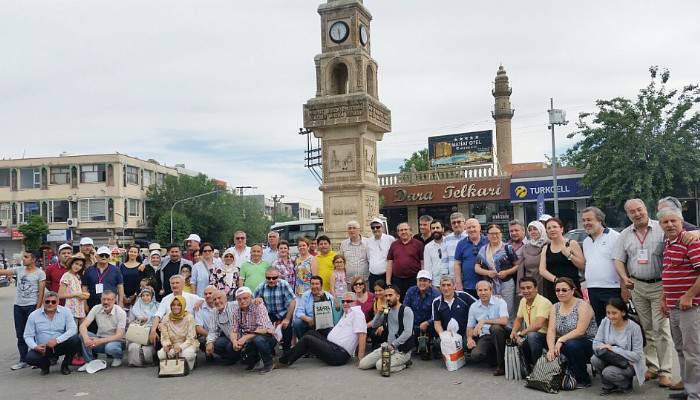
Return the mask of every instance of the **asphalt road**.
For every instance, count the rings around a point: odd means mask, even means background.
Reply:
[[[572,399],[598,398],[600,383],[597,378],[592,388],[551,395],[525,388],[522,382],[507,381],[502,377],[493,377],[489,368],[478,366],[467,366],[455,372],[447,372],[441,361],[422,361],[415,358],[413,366],[388,378],[381,377],[376,370],[362,371],[352,366],[329,367],[312,358],[301,359],[290,368],[273,371],[266,375],[246,372],[239,366],[208,365],[202,362],[188,377],[165,379],[156,378],[156,368],[132,368],[124,366],[99,372],[93,375],[75,372],[68,376],[61,376],[56,365],[49,376],[40,376],[39,371],[30,369],[11,371],[9,367],[18,360],[12,313],[14,287],[0,288],[0,398],[14,400],[48,398],[59,400],[79,397],[87,399],[131,399],[176,396],[183,399],[220,398],[266,398],[290,400],[299,399],[428,399],[477,398],[493,400],[505,399],[550,400],[557,397]],[[653,381],[625,396],[614,396],[615,399],[665,399],[669,391],[658,388]]]

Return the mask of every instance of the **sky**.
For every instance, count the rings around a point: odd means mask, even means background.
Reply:
[[[36,1],[0,0],[0,50],[0,158],[55,156],[64,151],[73,154],[118,152],[171,165],[179,163],[235,186],[257,186],[247,193],[284,194],[286,200],[321,206],[319,187],[303,163],[306,140],[296,133],[303,123],[302,105],[315,94],[314,56],[320,52],[320,18],[316,11],[320,0],[94,1],[41,0]],[[404,158],[427,145],[428,136],[496,128],[490,114],[493,107],[492,86],[499,65],[506,67],[513,91],[511,100],[515,113],[512,129],[514,162],[543,161],[551,146],[546,111],[553,96],[556,108],[564,108],[571,123],[556,130],[558,153],[574,143],[566,137],[580,112],[595,110],[595,100],[619,96],[632,97],[649,81],[648,67],[655,64],[670,69],[672,87],[700,81],[700,55],[698,51],[700,1],[604,1],[572,2],[503,0],[499,2],[364,0],[373,17],[371,28],[372,57],[378,62],[379,99],[392,111],[393,129],[378,146],[379,173],[397,172]]]

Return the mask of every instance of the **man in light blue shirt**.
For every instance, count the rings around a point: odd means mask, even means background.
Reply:
[[[49,373],[51,359],[63,355],[65,356],[61,366],[61,373],[67,375],[71,373],[69,366],[74,355],[81,350],[81,342],[77,334],[77,327],[72,314],[68,309],[58,305],[59,301],[58,294],[50,291],[45,298],[43,307],[32,312],[29,316],[24,332],[24,340],[29,349],[26,361],[29,365],[40,368],[42,376]]]
[[[333,296],[322,289],[323,285],[323,279],[319,276],[313,276],[310,280],[310,290],[308,290],[301,295],[299,302],[294,314],[293,327],[294,334],[300,339],[308,330],[315,329],[314,306],[314,302],[325,301],[333,301]],[[330,328],[321,333],[326,336]]]
[[[448,271],[448,275],[454,277],[454,265],[456,252],[458,243],[467,237],[467,233],[465,230],[465,218],[463,214],[458,212],[450,214],[450,221],[452,232],[444,237],[443,241],[444,243],[445,253],[442,258],[443,269]]]
[[[279,233],[275,231],[270,231],[267,236],[268,242],[268,247],[265,248],[263,252],[262,259],[267,262],[271,265],[277,260],[278,256]],[[253,290],[256,288],[252,288]]]
[[[502,298],[491,295],[493,291],[491,282],[485,281],[479,281],[476,286],[479,301],[472,304],[469,310],[467,329],[467,348],[471,353],[471,362],[480,362],[487,358],[490,354],[495,353],[497,367],[493,376],[500,376],[505,375],[504,362],[505,340],[508,336],[506,329],[509,316],[506,302]]]

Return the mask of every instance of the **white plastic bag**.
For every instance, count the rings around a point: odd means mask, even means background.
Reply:
[[[445,360],[446,367],[448,371],[455,371],[465,365],[465,359],[462,338],[462,336],[452,331],[447,331],[443,331],[440,335],[440,343],[441,351]]]
[[[281,342],[283,337],[282,330],[282,324],[278,324],[275,328],[273,337],[274,336],[277,340],[279,342]]]

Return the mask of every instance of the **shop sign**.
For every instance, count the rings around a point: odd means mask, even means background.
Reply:
[[[493,222],[503,222],[503,221],[507,222],[511,220],[510,215],[508,212],[504,211],[500,211],[500,212],[492,214],[491,218]]]
[[[11,238],[12,236],[12,228],[2,227],[0,229],[0,238]]]
[[[501,200],[508,199],[508,193],[506,193],[507,183],[503,180],[490,180],[488,181],[479,181],[461,184],[457,183],[448,183],[428,185],[412,186],[398,188],[392,187],[382,189],[381,193],[384,198],[384,206],[423,204],[448,203],[456,203],[470,201],[478,201]]]
[[[12,240],[23,240],[25,237],[22,232],[17,229],[12,229],[11,232],[11,236]]]
[[[554,191],[552,181],[552,179],[545,180],[518,182],[511,182],[510,187],[511,200],[515,202],[530,201],[536,201],[541,194],[546,199],[552,199]],[[591,195],[591,190],[582,186],[582,178],[566,178],[557,180],[557,191],[559,199],[568,199],[588,197]]]

